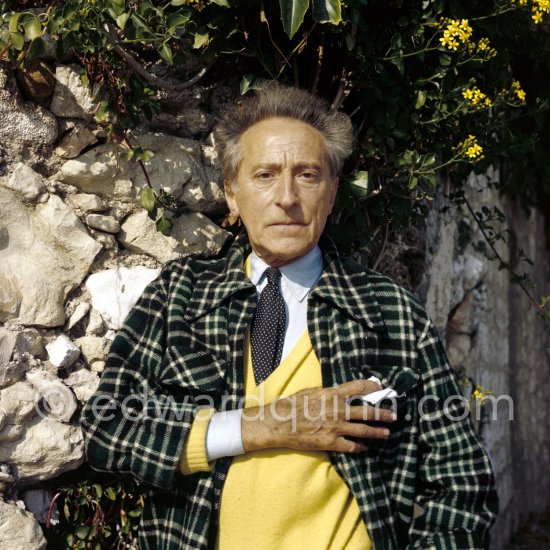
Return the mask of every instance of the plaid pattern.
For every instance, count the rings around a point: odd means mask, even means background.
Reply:
[[[489,529],[496,517],[498,504],[491,464],[469,417],[455,421],[442,414],[444,399],[461,393],[436,330],[415,297],[386,277],[364,268],[339,254],[331,240],[323,236],[320,242],[325,268],[308,299],[308,330],[321,367],[324,387],[374,375],[401,395],[397,401],[398,420],[392,424],[388,440],[371,440],[367,451],[357,454],[329,453],[330,460],[356,498],[375,550],[414,549],[481,549],[489,546]],[[213,404],[217,408],[237,409],[244,394],[243,350],[245,335],[256,309],[256,290],[243,271],[243,262],[251,249],[246,235],[239,236],[224,253],[214,257],[192,256],[167,262],[158,278],[149,284],[114,339],[98,389],[82,410],[81,421],[88,461],[95,470],[130,474],[147,486],[146,502],[140,525],[139,541],[141,550],[207,549],[215,546],[221,491],[232,457],[218,458],[213,471],[184,476],[178,470],[179,459],[197,407]],[[144,396],[126,403],[138,419],[122,417],[122,404],[131,392]],[[462,418],[463,402],[456,399],[448,408],[454,418]],[[423,507],[424,513],[413,520],[413,504]],[[424,402],[422,416],[417,408],[422,397]],[[96,396],[111,397],[95,403]]]

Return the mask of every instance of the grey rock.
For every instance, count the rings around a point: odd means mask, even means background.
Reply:
[[[77,305],[74,311],[71,315],[67,324],[67,330],[69,330],[73,327],[84,318],[90,309],[90,305],[86,302],[82,302]]]
[[[89,318],[88,324],[86,330],[87,334],[97,336],[101,335],[105,331],[104,327],[103,320],[100,314],[93,308],[90,313]]]
[[[83,356],[88,364],[91,365],[97,361],[102,361],[105,359],[110,343],[103,338],[95,336],[85,336],[77,339],[75,342],[80,348]]]
[[[75,126],[71,131],[64,135],[56,149],[56,154],[64,159],[71,159],[76,157],[86,148],[98,142],[94,133],[85,126],[80,124]]]
[[[39,523],[45,524],[47,520],[49,507],[54,494],[52,492],[42,489],[29,489],[22,492],[21,496],[25,504],[26,509],[31,512]],[[51,511],[50,520],[51,524],[55,525],[59,523],[59,514],[56,506],[54,506]]]
[[[51,195],[46,203],[30,207],[22,203],[14,192],[0,187],[0,233],[3,237],[2,261],[0,265],[0,321],[15,319],[25,325],[58,326],[65,322],[64,301],[69,292],[81,283],[102,246],[89,236],[85,228],[70,208],[57,195]]]
[[[95,105],[92,99],[92,95],[88,89],[83,86],[80,76],[84,69],[78,65],[60,65],[56,67],[55,77],[56,83],[49,110],[55,115],[62,118],[79,118],[87,120],[91,119],[93,116]]]
[[[15,548],[23,550],[46,550],[47,543],[40,526],[33,514],[10,502],[4,502],[0,497],[0,548],[11,549]]]
[[[16,441],[3,442],[0,446],[0,461],[10,465],[21,486],[27,485],[40,480],[51,479],[64,472],[78,468],[84,461],[84,452],[81,428],[37,415],[25,426],[24,431]]]
[[[93,228],[110,233],[116,233],[120,230],[120,226],[118,222],[114,217],[98,214],[88,214],[86,221],[87,225]]]
[[[78,193],[74,195],[68,195],[67,198],[68,202],[72,205],[74,205],[84,212],[100,212],[104,211],[108,209],[103,202],[99,196],[93,194],[83,193]]]
[[[25,381],[19,381],[6,388],[0,390],[0,412],[3,417],[3,428],[0,432],[1,449],[6,441],[15,441],[21,436],[25,429],[25,423],[31,420],[37,413],[37,405],[40,399],[40,395],[30,384]],[[1,463],[7,461],[0,459]]]
[[[37,147],[41,145],[50,145],[57,139],[58,131],[57,121],[51,113],[31,102],[25,102],[20,96],[17,85],[7,66],[4,64],[0,66],[0,121],[0,142],[4,148],[13,152],[21,150],[24,146],[33,145]]]
[[[38,369],[27,373],[26,378],[31,385],[38,391],[43,400],[42,407],[38,409],[40,415],[45,418],[54,419],[60,422],[68,423],[76,410],[77,406],[76,398],[71,390],[57,377],[51,373],[43,369]]]
[[[64,379],[64,383],[73,390],[78,400],[83,403],[90,399],[97,389],[100,379],[97,373],[81,367],[80,369],[74,370],[68,377]],[[99,362],[103,364],[104,366],[104,362]]]
[[[47,191],[45,185],[44,185],[42,176],[29,167],[22,163],[18,163],[7,183],[6,186],[14,191],[24,198],[30,201],[36,200],[39,196]]]
[[[143,292],[146,285],[158,276],[160,270],[138,266],[130,268],[123,267],[111,269],[95,273],[89,276],[86,282],[86,287],[90,293],[93,308],[98,311],[109,328],[116,330],[120,328],[124,320]]]
[[[117,236],[118,240],[127,248],[135,252],[149,255],[164,263],[179,256],[209,251],[215,253],[220,249],[229,234],[212,222],[205,215],[198,213],[187,213],[174,220],[174,224],[171,237],[167,237],[161,234],[156,228],[154,223],[148,216],[146,210],[141,210],[132,215],[123,223],[121,232]]]

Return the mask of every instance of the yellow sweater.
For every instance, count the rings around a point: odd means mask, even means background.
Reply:
[[[313,548],[317,550],[371,550],[371,543],[355,499],[332,465],[327,453],[322,451],[300,451],[288,449],[271,449],[251,452],[235,457],[230,467],[222,492],[217,546],[218,550],[294,550],[298,548]],[[247,341],[245,363],[246,406],[266,405],[279,397],[291,395],[302,389],[322,386],[321,369],[306,330],[290,353],[264,382],[256,386],[253,373],[249,337]],[[185,474],[212,468],[206,459],[205,439],[208,422],[214,411],[206,408],[195,418],[182,455],[181,468]]]

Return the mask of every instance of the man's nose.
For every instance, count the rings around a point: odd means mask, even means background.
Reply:
[[[292,173],[285,171],[281,173],[281,176],[278,185],[276,203],[283,208],[287,209],[297,204],[299,198],[298,193],[297,184]]]

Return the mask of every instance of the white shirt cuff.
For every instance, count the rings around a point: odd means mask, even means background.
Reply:
[[[242,443],[241,424],[242,409],[233,410],[214,413],[208,425],[206,437],[206,449],[207,459],[209,462],[225,456],[233,456],[245,453]]]

